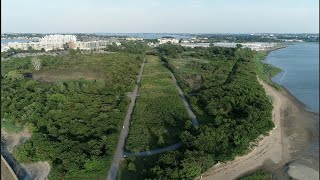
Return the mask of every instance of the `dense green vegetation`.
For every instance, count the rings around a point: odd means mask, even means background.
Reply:
[[[270,180],[274,179],[272,177],[272,173],[268,171],[263,170],[259,170],[249,175],[239,178],[239,180]]]
[[[253,59],[257,53],[248,49],[234,48],[213,47],[205,48],[200,47],[195,49],[170,45],[161,45],[158,49],[162,59],[166,64],[168,68],[174,72],[183,90],[186,94],[190,104],[201,123],[198,129],[189,126],[181,133],[180,139],[184,145],[178,150],[165,153],[158,155],[141,158],[132,158],[128,159],[124,162],[125,170],[120,173],[124,179],[128,176],[138,179],[193,179],[218,162],[223,162],[234,159],[237,155],[242,155],[248,152],[253,142],[261,135],[266,135],[274,126],[272,119],[272,105],[263,88],[257,81],[256,65]]]
[[[10,57],[15,54],[20,53],[32,53],[45,52],[45,50],[43,48],[40,50],[33,49],[31,46],[26,50],[16,49],[11,48],[7,51],[5,52],[1,52],[1,56],[2,58],[6,58]]]
[[[135,53],[140,53],[140,54],[145,52],[148,47],[146,43],[142,42],[137,42],[130,41],[128,42],[123,42],[122,41],[121,46],[118,46],[114,43],[110,45],[107,45],[106,49],[105,49],[106,51],[119,52]]]
[[[1,111],[2,123],[6,124],[3,128],[10,127],[15,130],[27,126],[32,133],[32,137],[25,143],[15,149],[14,155],[21,162],[28,162],[47,161],[51,164],[50,179],[97,177],[101,175],[105,176],[113,156],[129,102],[127,95],[133,89],[143,56],[138,54],[119,53],[105,54],[95,54],[81,55],[72,53],[66,56],[44,56],[38,57],[41,61],[41,67],[40,71],[35,71],[31,62],[32,57],[16,58],[1,63],[1,77],[2,81],[1,88]]]
[[[147,63],[145,65],[144,72],[142,78],[141,85],[139,89],[139,93],[131,121],[128,137],[126,141],[126,149],[135,152],[150,150],[179,142],[179,136],[186,125],[191,123],[186,112],[185,108],[167,68],[164,67],[163,64],[157,56],[148,55],[146,59]]]

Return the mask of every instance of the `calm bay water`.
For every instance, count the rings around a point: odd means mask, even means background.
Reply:
[[[1,39],[1,44],[8,44],[10,42],[17,42],[22,43],[31,41],[33,40],[27,39]]]
[[[285,48],[274,51],[269,54],[266,59],[266,62],[282,69],[284,71],[272,78],[275,83],[282,85],[294,95],[298,99],[305,104],[310,111],[314,112],[319,113],[319,43],[296,43]]]
[[[197,36],[193,34],[188,34],[170,33],[95,33],[97,34],[113,36],[125,36],[134,37],[138,37],[146,39],[157,39],[166,36],[168,36],[180,39],[181,38],[189,38]]]

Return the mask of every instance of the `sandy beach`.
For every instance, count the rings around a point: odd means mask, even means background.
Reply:
[[[239,157],[237,157],[232,161],[224,163],[218,163],[202,175],[203,179],[211,180],[229,180],[237,178],[250,173],[258,169],[265,169],[274,173],[278,179],[288,179],[289,175],[301,179],[319,179],[319,148],[318,139],[319,135],[318,133],[319,125],[318,121],[319,115],[306,111],[305,106],[300,102],[286,90],[278,91],[258,78],[258,80],[263,86],[267,94],[272,97],[273,103],[273,119],[275,127],[269,134],[268,136],[262,137],[256,146],[246,155]]]

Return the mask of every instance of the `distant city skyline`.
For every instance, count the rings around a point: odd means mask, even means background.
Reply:
[[[66,1],[58,0],[53,1],[45,0],[31,0],[27,1],[19,0],[3,0],[1,3],[1,32],[4,33],[112,33],[242,33],[319,33],[319,0],[273,0],[265,1],[243,0],[239,1],[233,0],[226,1],[220,0],[177,0],[173,2],[172,0],[139,0],[135,1],[131,0],[96,0],[92,1],[78,0],[70,0]]]

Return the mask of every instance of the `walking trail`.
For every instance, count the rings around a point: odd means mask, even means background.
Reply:
[[[139,89],[139,85],[143,71],[145,63],[145,57],[142,63],[139,74],[137,80],[137,82],[133,91],[130,96],[131,96],[131,102],[128,109],[120,135],[115,153],[113,157],[113,160],[107,175],[107,180],[115,180],[116,178],[120,162],[123,158],[123,151],[125,143],[126,138],[128,134],[130,119],[134,108],[138,90]]]
[[[177,149],[181,147],[182,143],[180,142],[166,147],[155,149],[150,151],[138,152],[128,152],[124,151],[124,155],[125,157],[130,156],[147,156],[161,153]],[[189,117],[192,121],[192,123],[194,127],[198,127],[199,125],[198,121],[189,104],[185,97],[183,92],[179,86],[175,77],[173,73],[169,70],[168,70],[171,76],[181,98],[187,111]]]

